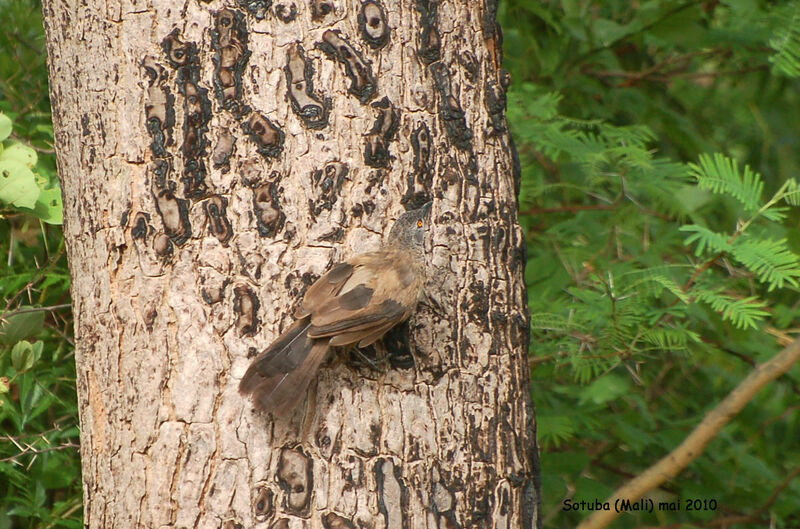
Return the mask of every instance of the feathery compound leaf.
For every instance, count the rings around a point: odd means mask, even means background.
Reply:
[[[787,203],[793,206],[800,206],[800,185],[793,179],[789,179],[787,183],[786,189],[782,197]]]
[[[727,235],[717,233],[699,225],[692,224],[680,227],[680,231],[692,233],[683,242],[687,246],[695,242],[698,243],[694,255],[701,256],[707,248],[711,252],[717,253],[722,252],[731,252],[732,246],[728,241]]]
[[[619,278],[619,282],[622,286],[623,292],[636,292],[643,295],[658,296],[665,290],[671,293],[683,303],[688,302],[688,297],[674,280],[658,272],[659,269],[664,269],[668,267],[654,267],[654,268],[633,272],[624,275]],[[628,284],[623,284],[623,279],[634,280]]]
[[[543,443],[550,443],[556,446],[560,445],[574,436],[577,428],[571,417],[567,415],[550,415],[542,414],[537,417],[537,431]]]
[[[777,71],[788,77],[796,77],[800,76],[800,9],[796,9],[793,17],[787,18],[788,24],[776,32],[776,36],[769,41],[769,45],[775,50],[775,54],[769,58]]]
[[[689,342],[696,343],[702,342],[699,336],[696,332],[680,327],[678,328],[655,328],[646,330],[640,335],[640,340],[651,345],[660,350],[671,351],[681,351],[686,349]]]
[[[760,239],[742,238],[736,242],[733,247],[732,255],[754,273],[760,282],[768,284],[768,291],[782,287],[786,284],[798,286],[797,278],[800,278],[800,260],[797,255],[790,250],[785,239]]]
[[[566,332],[573,330],[577,330],[585,332],[587,331],[586,327],[562,315],[553,313],[532,313],[530,323],[531,329],[542,330],[548,330]]]
[[[700,155],[699,164],[689,164],[690,172],[697,180],[700,187],[718,194],[729,194],[741,202],[746,210],[752,212],[758,211],[761,205],[760,200],[764,184],[759,175],[751,170],[749,166],[745,166],[743,175],[740,171],[736,161],[717,152],[713,157],[706,154]]]
[[[764,302],[755,297],[750,297],[741,299],[724,294],[720,291],[708,290],[696,290],[695,293],[698,300],[706,303],[716,312],[720,313],[723,319],[730,321],[735,326],[740,329],[757,328],[757,323],[769,315]]]

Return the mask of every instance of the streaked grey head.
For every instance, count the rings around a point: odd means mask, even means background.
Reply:
[[[429,227],[429,216],[431,208],[431,201],[418,209],[410,210],[401,215],[395,222],[390,232],[387,243],[412,249],[417,249],[421,251],[423,247],[424,236]]]

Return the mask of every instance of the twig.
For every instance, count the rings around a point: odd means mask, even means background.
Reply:
[[[58,451],[71,448],[79,448],[80,444],[69,442],[64,444],[40,449],[37,449],[29,445],[22,449],[20,453],[4,458],[0,459],[0,463],[10,461],[18,463],[17,458],[30,454],[37,456],[44,453],[54,451]]]
[[[39,307],[29,307],[25,309],[20,309],[11,311],[7,313],[0,315],[0,320],[6,319],[9,317],[21,314],[37,312],[46,311],[50,311],[62,309],[71,307],[71,304],[60,304],[58,305],[47,306]]]
[[[703,452],[704,448],[735,415],[767,384],[783,374],[800,360],[800,337],[768,361],[757,367],[707,415],[679,446],[637,477],[615,491],[607,500],[612,506],[618,500],[624,499],[633,502],[641,498],[650,491],[676,476]],[[576,529],[600,529],[607,526],[620,515],[613,510],[606,511],[600,510],[591,515],[579,525]]]
[[[3,311],[3,315],[7,312],[19,295],[23,292],[31,288],[55,267],[64,252],[64,246],[62,245],[59,249],[57,254],[50,259],[47,265],[43,268],[39,268],[34,274],[34,275],[23,288],[19,290],[7,301],[5,309]]]

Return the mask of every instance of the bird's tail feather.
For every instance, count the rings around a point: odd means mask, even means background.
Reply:
[[[307,336],[310,325],[310,316],[297,321],[290,327],[267,349],[256,358],[246,372],[240,383],[239,389],[242,394],[252,394],[254,403],[259,409],[281,415],[285,415],[303,399],[307,388],[323,360],[328,349],[329,338],[313,339]]]

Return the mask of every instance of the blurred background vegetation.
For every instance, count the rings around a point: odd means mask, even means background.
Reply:
[[[521,220],[528,237],[527,279],[532,327],[531,369],[541,445],[545,527],[571,528],[588,513],[563,511],[563,500],[600,500],[674,448],[717,402],[753,369],[789,343],[800,331],[800,244],[797,175],[800,113],[800,8],[796,2],[737,1],[500,0],[499,18],[504,30],[505,63],[514,80],[508,94],[508,115],[522,164]],[[0,252],[0,296],[0,528],[82,528],[77,413],[68,273],[61,235],[40,6],[33,0],[0,0],[0,157]],[[624,515],[614,527],[757,527],[800,528],[800,371],[797,367],[769,386],[729,424],[689,468],[651,495],[656,501],[715,500],[716,509]]]

